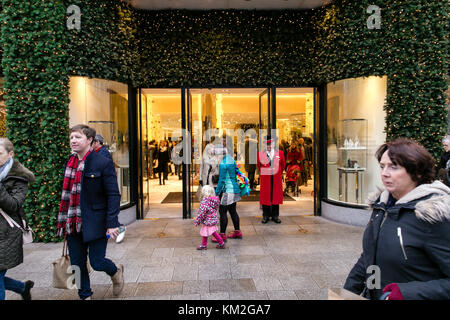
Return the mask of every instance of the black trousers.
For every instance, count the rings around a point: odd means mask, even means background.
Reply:
[[[279,216],[279,205],[262,205],[263,213],[263,217],[266,218],[278,218]]]
[[[255,175],[255,171],[249,171],[248,174],[248,178],[251,190],[252,188],[253,190],[255,183],[255,178],[254,180]]]
[[[227,212],[229,212],[234,226],[235,231],[236,230],[240,230],[240,222],[239,217],[236,210],[236,206],[236,202],[230,205],[226,206],[224,206],[220,205],[219,209],[220,221],[220,233],[225,233],[227,228],[228,220]]]

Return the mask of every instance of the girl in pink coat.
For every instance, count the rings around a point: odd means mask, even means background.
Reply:
[[[216,247],[220,249],[224,249],[225,245],[224,241],[218,233],[217,234],[218,228],[217,226],[218,222],[218,215],[217,213],[220,202],[219,198],[215,195],[215,191],[213,187],[209,185],[205,185],[202,189],[202,199],[199,210],[198,209],[198,214],[194,222],[195,226],[201,225],[200,235],[202,236],[202,244],[196,248],[199,250],[207,250],[207,241],[209,236],[213,235],[219,244]]]

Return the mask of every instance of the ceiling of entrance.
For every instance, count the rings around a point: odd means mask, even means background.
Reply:
[[[250,10],[254,9],[265,10],[296,9],[310,9],[322,6],[332,2],[332,0],[122,0],[130,3],[135,7],[141,9],[153,10],[170,9],[208,10],[219,9],[235,9]]]

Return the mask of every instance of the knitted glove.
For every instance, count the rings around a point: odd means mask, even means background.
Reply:
[[[381,291],[384,293],[390,291],[391,291],[390,295],[388,296],[388,300],[404,300],[404,299],[400,290],[397,283],[392,283],[388,285]]]

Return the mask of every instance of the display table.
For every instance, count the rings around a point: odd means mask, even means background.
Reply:
[[[359,198],[361,187],[362,179],[362,174],[367,168],[356,168],[338,167],[339,177],[339,201],[348,202],[348,174],[354,174],[356,179],[355,185],[355,189],[356,203],[360,202]],[[343,182],[344,181],[345,185],[343,188]],[[344,188],[344,194],[342,193]],[[344,180],[343,178],[344,175]]]

